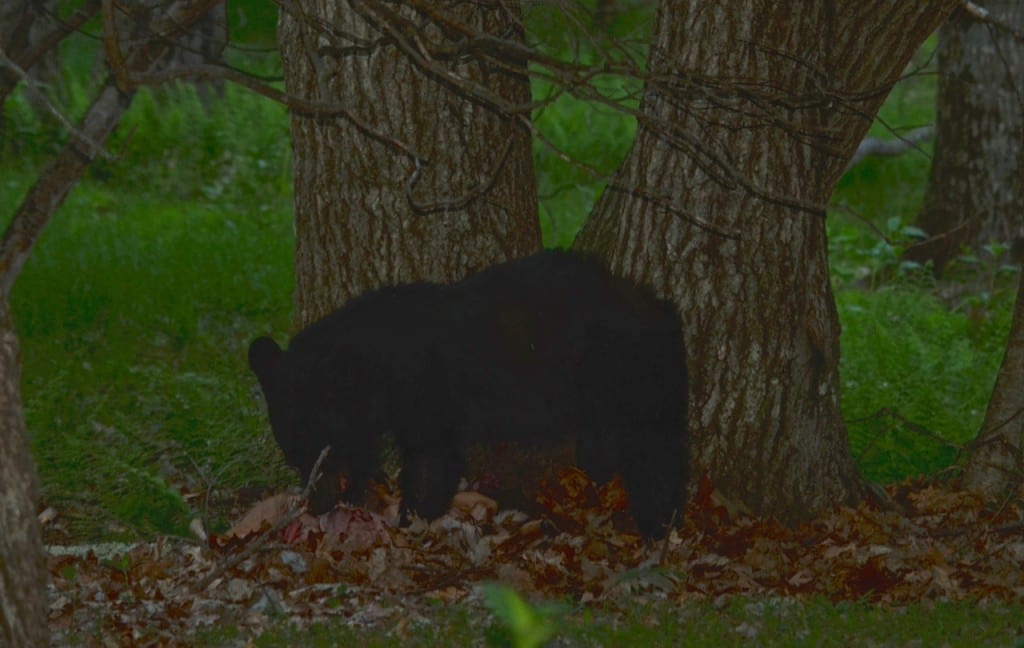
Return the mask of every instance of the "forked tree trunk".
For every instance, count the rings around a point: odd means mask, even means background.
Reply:
[[[969,458],[965,475],[965,487],[995,498],[1012,485],[1020,485],[1024,479],[1024,273],[1022,271],[1007,347],[979,435]]]
[[[320,0],[284,6],[278,27],[288,93],[321,104],[339,105],[355,119],[291,114],[294,159],[296,258],[296,326],[301,328],[368,288],[420,279],[451,280],[496,262],[534,252],[541,246],[529,133],[516,115],[505,115],[457,90],[460,82],[479,84],[508,103],[527,106],[531,94],[524,68],[492,66],[471,55],[425,62],[438,67],[428,73],[398,47],[403,37],[379,26],[390,10],[417,25],[428,21],[401,4],[359,0],[340,3]],[[431,5],[459,22],[500,37],[519,33],[521,23],[511,9],[516,3],[489,2],[479,3],[443,2]],[[439,29],[427,27],[425,39],[455,47]]]
[[[576,246],[604,255],[619,272],[647,283],[679,304],[684,320],[689,362],[694,475],[708,472],[717,486],[757,511],[792,523],[838,503],[855,501],[862,492],[839,409],[839,322],[830,286],[823,207],[876,112],[915,50],[951,10],[956,1],[848,0],[727,0],[711,3],[694,0],[663,0],[657,15],[637,138],[626,160],[577,239]]]
[[[1009,244],[1015,251],[1017,262],[1024,261],[1024,81],[1024,46],[1013,35],[980,22],[965,12],[958,10],[940,30],[938,58],[937,132],[931,174],[918,225],[935,238],[907,251],[909,259],[934,261],[938,271],[967,244],[978,250],[987,243]],[[982,3],[998,19],[1024,30],[1024,4],[1018,0],[992,0]]]

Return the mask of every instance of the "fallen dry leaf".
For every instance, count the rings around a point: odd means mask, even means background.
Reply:
[[[277,521],[286,516],[301,505],[301,499],[298,495],[278,494],[258,502],[238,521],[226,532],[220,537],[226,541],[234,539],[244,539],[274,525]]]

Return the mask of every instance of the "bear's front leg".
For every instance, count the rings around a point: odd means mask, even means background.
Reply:
[[[402,521],[408,523],[410,512],[429,520],[439,517],[448,511],[462,472],[463,462],[461,455],[458,451],[448,448],[420,448],[407,450],[400,477]]]

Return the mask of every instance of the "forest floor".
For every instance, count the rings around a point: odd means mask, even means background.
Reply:
[[[987,636],[996,645],[1020,645],[1024,632],[1024,509],[1019,498],[993,511],[974,496],[940,484],[920,482],[894,485],[857,508],[839,508],[795,529],[751,516],[702,482],[688,505],[681,524],[662,540],[648,543],[632,532],[620,485],[597,488],[579,471],[566,470],[538,496],[539,517],[498,510],[491,499],[462,492],[451,513],[435,521],[394,529],[382,504],[380,514],[344,507],[316,518],[302,512],[301,497],[279,495],[257,502],[228,533],[209,537],[196,522],[197,540],[170,539],[74,554],[51,545],[51,630],[57,645],[287,645],[302,637],[317,645],[342,645],[354,639],[366,645],[509,643],[522,630],[488,599],[485,583],[499,582],[533,601],[560,601],[526,608],[526,624],[543,625],[565,645],[577,645],[585,628],[604,627],[606,632],[642,632],[663,627],[646,640],[662,645],[689,640],[844,643],[857,637],[878,646],[934,638],[947,645],[969,644]],[[897,616],[923,605],[930,611],[917,626],[898,619],[903,635],[891,634],[884,622],[857,620],[875,608]],[[60,540],[60,516],[45,526],[51,542]],[[807,620],[822,605],[830,611],[828,621]],[[605,634],[595,640],[600,644],[626,639]],[[963,607],[972,610],[964,621],[954,619]]]

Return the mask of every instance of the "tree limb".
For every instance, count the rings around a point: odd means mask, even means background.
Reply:
[[[885,157],[895,157],[912,150],[924,153],[919,144],[931,139],[935,132],[935,127],[930,125],[910,131],[905,135],[897,135],[897,140],[885,140],[873,137],[867,137],[861,142],[847,166],[847,171],[854,166],[868,157],[874,156]]]

